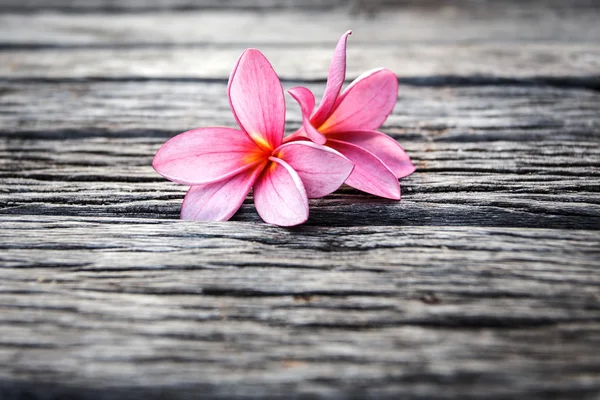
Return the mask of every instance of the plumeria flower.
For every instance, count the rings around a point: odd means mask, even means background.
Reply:
[[[248,193],[253,189],[254,203],[259,214],[265,222],[283,226],[297,225],[306,221],[309,214],[307,199],[322,197],[334,191],[348,178],[354,165],[338,152],[327,147],[307,141],[299,141],[282,144],[285,121],[285,102],[282,86],[272,66],[262,53],[254,49],[248,49],[240,56],[229,79],[228,90],[230,105],[240,129],[214,127],[194,129],[175,136],[164,144],[154,157],[153,166],[156,171],[169,180],[191,186],[184,199],[181,211],[181,219],[217,221],[228,220],[241,206]]]
[[[326,88],[320,104],[314,113],[315,99],[311,91],[303,87],[292,88],[288,91],[300,104],[303,117],[302,127],[286,139],[288,143],[307,138],[318,144],[323,144],[340,152],[355,164],[355,168],[345,183],[365,192],[391,199],[400,199],[400,189],[398,178],[406,177],[416,170],[408,156],[396,140],[385,134],[377,131],[393,110],[397,100],[398,82],[396,75],[387,69],[380,68],[367,71],[355,80],[340,94],[345,77],[346,63],[346,43],[351,31],[347,31],[339,41],[330,66]]]

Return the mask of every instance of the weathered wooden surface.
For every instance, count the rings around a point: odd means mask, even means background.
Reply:
[[[600,346],[599,281],[594,261],[600,254],[598,232],[584,231],[442,227],[371,226],[346,228],[306,227],[284,230],[256,223],[202,224],[148,219],[29,216],[2,216],[2,247],[5,270],[1,286],[2,319],[0,349],[10,363],[0,370],[5,375],[64,384],[43,389],[108,397],[112,394],[132,391],[142,398],[160,398],[160,393],[196,394],[200,391],[218,398],[239,395],[262,397],[289,395],[356,396],[404,395],[409,398],[464,398],[483,394],[496,398],[528,393],[533,397],[563,393],[569,397],[588,398],[600,388],[597,378],[600,355],[594,349]],[[107,385],[117,388],[112,391],[97,393]]]
[[[244,3],[247,11],[230,10],[234,2],[94,1],[9,1],[0,6],[0,189],[0,398],[141,398],[405,398],[412,399],[597,398],[600,388],[600,197],[600,12],[595,2],[507,2],[459,2],[441,7],[434,0],[395,8],[390,0],[339,7],[339,2],[287,1],[272,9],[272,2],[257,0]],[[185,188],[162,179],[149,167],[154,153],[167,138],[190,127],[234,124],[226,98],[226,77],[240,51],[249,45],[263,49],[289,88],[302,83],[320,95],[334,42],[348,27],[356,31],[349,41],[349,78],[373,67],[386,66],[399,74],[401,86],[397,107],[382,129],[400,141],[414,160],[418,171],[402,181],[403,199],[399,203],[374,198],[345,187],[332,196],[312,201],[309,223],[289,230],[262,224],[249,197],[231,223],[180,222],[177,218]],[[298,106],[289,101],[288,132],[300,125]]]
[[[514,83],[547,83],[600,89],[600,79],[597,74],[600,67],[600,44],[552,45],[537,42],[516,47],[512,44],[404,44],[391,50],[388,46],[377,47],[367,43],[352,43],[347,55],[351,62],[348,67],[348,75],[354,78],[375,65],[382,65],[397,72],[402,83],[447,84],[451,81],[469,83],[496,83],[503,80]],[[0,51],[0,78],[38,79],[42,77],[49,80],[70,79],[120,80],[143,79],[179,80],[184,79],[227,79],[238,54],[242,52],[246,45],[239,43],[218,48],[189,45],[146,47],[137,47],[122,49],[77,47],[54,49],[48,51],[15,49]],[[331,60],[331,49],[304,44],[287,48],[270,48],[263,50],[280,74],[281,79],[292,80],[324,80]],[[305,63],[306,53],[311,54],[311,63]]]
[[[240,44],[267,49],[274,46],[289,47],[304,44],[330,49],[342,33],[349,29],[356,31],[350,43],[386,46],[392,51],[398,44],[417,43],[426,46],[431,43],[453,44],[458,42],[499,43],[525,43],[533,41],[550,41],[555,44],[574,43],[591,43],[598,45],[599,28],[596,18],[597,9],[575,8],[562,14],[557,10],[548,10],[541,6],[533,9],[523,8],[497,7],[474,10],[467,8],[445,8],[434,10],[409,7],[389,10],[373,18],[349,14],[346,10],[338,9],[327,12],[276,10],[269,12],[251,12],[196,11],[117,14],[88,13],[79,15],[66,15],[54,13],[14,14],[0,14],[0,36],[3,47],[21,46],[27,47],[108,46],[167,44],[225,45]]]
[[[252,10],[271,11],[275,9],[285,9],[314,10],[318,11],[344,8],[359,12],[375,12],[401,6],[409,6],[437,10],[441,8],[450,9],[457,7],[465,8],[469,10],[487,10],[491,8],[502,10],[508,4],[511,11],[524,11],[535,10],[541,5],[549,7],[551,11],[567,12],[579,9],[590,9],[594,12],[597,5],[594,0],[572,0],[567,3],[561,0],[507,0],[500,3],[493,0],[479,0],[475,3],[471,0],[455,0],[450,3],[442,3],[438,0],[281,0],[127,0],[120,1],[115,0],[4,0],[0,5],[0,10],[10,12],[37,12],[41,11],[82,12],[112,12],[135,11],[139,12],[185,10]]]
[[[314,201],[309,224],[326,225],[369,225],[374,224],[504,226],[596,229],[600,224],[600,206],[597,195],[600,181],[598,140],[588,129],[600,125],[600,93],[591,90],[544,87],[497,86],[438,88],[405,86],[395,111],[383,129],[402,143],[418,165],[418,172],[402,182],[404,199],[401,203],[387,201],[346,189],[335,195]],[[189,127],[212,125],[232,126],[234,122],[228,104],[225,83],[179,82],[94,82],[90,83],[8,83],[0,102],[4,111],[1,117],[5,137],[0,174],[9,189],[0,195],[6,213],[156,217],[176,218],[185,187],[166,181],[156,174],[150,166],[153,153],[168,137]],[[236,219],[259,221],[250,198]],[[290,107],[288,118],[291,127],[300,125],[298,109]],[[309,84],[317,92],[323,84]]]

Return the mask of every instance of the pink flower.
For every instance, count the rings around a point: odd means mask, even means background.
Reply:
[[[400,199],[400,189],[398,178],[406,177],[414,172],[415,168],[410,159],[396,140],[383,133],[376,131],[392,112],[397,100],[398,84],[396,75],[387,69],[380,68],[368,71],[357,78],[340,94],[345,77],[346,61],[346,40],[351,31],[347,31],[342,37],[337,45],[329,71],[326,89],[320,104],[314,113],[315,99],[311,91],[303,87],[292,88],[288,91],[300,104],[303,116],[303,125],[297,132],[286,138],[285,142],[293,142],[306,137],[318,144],[323,144],[340,152],[355,164],[355,168],[345,183],[360,190],[376,195],[393,199]]]
[[[252,188],[257,211],[264,221],[281,226],[291,226],[305,222],[308,217],[308,198],[322,197],[336,190],[351,173],[354,165],[336,151],[324,146],[305,141],[282,144],[285,120],[285,104],[282,86],[270,63],[258,50],[248,49],[240,57],[230,76],[228,87],[229,100],[234,115],[241,130],[222,127],[214,127],[194,129],[175,136],[164,144],[154,157],[153,166],[158,173],[170,180],[191,186],[185,197],[181,211],[181,219],[220,221],[227,220],[237,211]]]

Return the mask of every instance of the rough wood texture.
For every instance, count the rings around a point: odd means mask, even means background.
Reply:
[[[130,11],[145,12],[149,11],[196,10],[216,9],[225,10],[252,10],[271,11],[275,9],[286,8],[318,11],[342,8],[355,12],[362,12],[373,13],[391,8],[408,6],[432,9],[462,7],[470,9],[503,8],[509,3],[511,9],[518,9],[525,10],[542,6],[567,12],[574,9],[593,9],[597,6],[594,0],[571,0],[567,3],[561,0],[506,0],[499,4],[493,0],[479,0],[475,3],[471,0],[454,0],[450,3],[441,3],[437,0],[288,0],[137,0],[4,0],[0,4],[0,10],[10,12],[31,12],[50,11],[73,12],[117,12]]]
[[[495,43],[542,41],[556,43],[591,43],[597,45],[600,32],[595,13],[585,9],[574,9],[566,15],[543,8],[526,9],[502,8],[484,9],[478,12],[467,8],[433,10],[410,7],[390,10],[374,18],[348,14],[344,9],[320,13],[305,11],[276,10],[268,13],[250,12],[195,11],[164,13],[144,13],[105,15],[95,13],[69,16],[54,13],[24,14],[0,14],[0,43],[3,48],[19,47],[44,48],[76,46],[99,47],[118,47],[137,45],[229,45],[234,44],[257,47],[292,47],[300,44],[326,48],[330,52],[342,33],[351,28],[355,33],[351,43],[393,47],[413,43],[426,44],[433,43],[454,44],[458,42]]]
[[[595,261],[600,254],[598,232],[584,231],[442,227],[371,226],[346,228],[304,227],[286,230],[255,223],[201,224],[148,219],[2,216],[1,242],[5,276],[0,284],[0,352],[11,362],[0,367],[0,376],[14,376],[65,384],[31,389],[27,392],[77,393],[105,399],[126,392],[144,398],[161,398],[161,393],[176,393],[182,397],[204,393],[212,397],[251,396],[256,398],[311,396],[404,396],[408,398],[454,398],[477,397],[505,398],[526,393],[533,398],[559,394],[590,399],[600,388],[597,372],[600,356],[594,349],[600,345],[600,286]]]
[[[396,71],[402,82],[412,79],[425,83],[449,83],[453,80],[468,83],[495,83],[499,80],[516,82],[555,83],[565,86],[577,86],[594,88],[600,90],[600,45],[592,44],[562,45],[551,45],[540,43],[529,43],[518,46],[503,44],[426,44],[405,44],[392,48],[353,42],[358,33],[351,37],[348,52],[348,78],[354,78],[367,70],[380,66]],[[46,51],[38,49],[0,51],[0,78],[21,79],[120,79],[220,79],[227,80],[237,56],[248,46],[242,44],[221,47],[180,45],[167,47],[95,48],[63,48]],[[289,48],[271,47],[261,48],[284,80],[326,80],[335,37],[331,36],[331,47],[316,47],[309,45],[300,45]],[[306,64],[305,54],[310,54],[311,62]]]
[[[0,3],[0,148],[0,399],[311,398],[495,399],[532,398],[596,399],[600,390],[600,234],[600,82],[598,7],[594,2],[509,2],[499,6],[489,2],[424,3],[380,1],[370,8],[362,1],[349,6],[359,10],[389,8],[373,15],[351,14],[337,2],[287,1],[274,11],[269,1],[255,0],[244,3],[251,11],[227,11],[235,2],[165,2],[161,0],[17,2],[11,0]],[[162,179],[149,167],[153,154],[168,137],[191,127],[234,124],[225,94],[228,72],[242,47],[260,47],[273,62],[288,88],[302,83],[320,95],[334,42],[347,27],[355,30],[349,49],[349,77],[379,65],[398,71],[401,88],[396,109],[382,129],[403,143],[419,170],[402,181],[403,199],[400,203],[373,198],[346,187],[326,198],[312,201],[308,224],[287,230],[262,224],[249,197],[233,221],[226,223],[179,222],[177,218],[185,188]],[[300,124],[297,106],[289,101],[288,132]],[[317,14],[317,7],[334,10]]]
[[[597,195],[600,184],[600,151],[596,137],[590,135],[589,126],[600,126],[600,116],[597,112],[600,94],[591,90],[493,85],[489,86],[441,88],[403,86],[396,110],[382,129],[397,138],[410,153],[419,171],[402,182],[405,199],[400,203],[385,201],[347,189],[348,198],[338,195],[314,201],[309,224],[328,225],[379,224],[503,226],[582,228],[596,229],[600,224],[600,207]],[[4,127],[5,147],[1,153],[0,175],[11,190],[0,195],[3,213],[154,216],[176,218],[185,188],[162,179],[150,167],[153,154],[169,136],[189,128],[208,125],[233,126],[234,122],[228,105],[225,82],[112,82],[68,83],[7,84],[0,103],[5,111],[0,120]],[[237,218],[244,220],[259,220],[250,199]],[[290,107],[288,118],[290,130],[299,125],[299,109]],[[322,89],[323,84],[310,84],[315,93]]]

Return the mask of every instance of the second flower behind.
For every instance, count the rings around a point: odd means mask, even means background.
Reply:
[[[398,88],[398,79],[394,73],[384,68],[378,68],[365,72],[355,80],[341,93],[341,89],[345,79],[346,63],[346,43],[351,31],[347,31],[339,41],[330,66],[326,88],[318,108],[313,112],[315,105],[314,94],[304,87],[293,88],[288,91],[300,104],[303,117],[303,126],[296,132],[284,140],[291,142],[305,138],[337,150],[354,163],[355,167],[345,184],[368,193],[391,199],[400,199],[400,189],[398,178],[406,177],[416,170],[408,156],[396,140],[385,134],[377,131],[393,110],[397,100]]]

